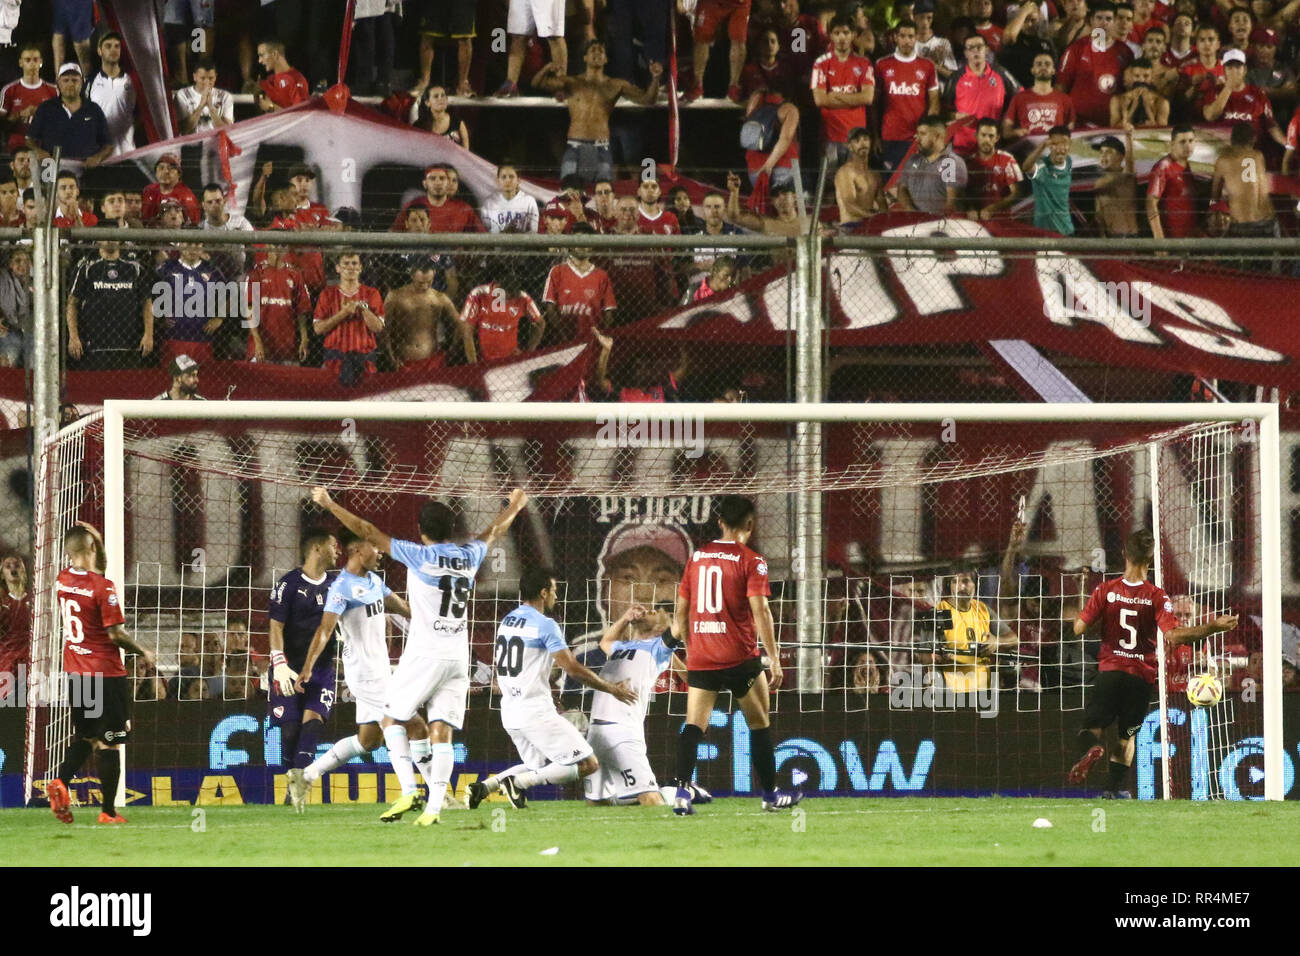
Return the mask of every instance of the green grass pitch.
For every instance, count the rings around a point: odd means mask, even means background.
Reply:
[[[757,799],[723,799],[701,808],[693,818],[675,818],[667,807],[589,807],[574,801],[536,801],[523,811],[488,802],[475,811],[447,810],[436,828],[418,828],[407,822],[380,824],[378,806],[313,806],[301,817],[285,806],[209,807],[199,816],[190,808],[127,808],[127,826],[100,827],[93,808],[76,808],[74,825],[59,824],[47,810],[0,810],[0,862],[28,866],[142,866],[445,865],[449,866],[706,865],[920,865],[924,866],[1007,865],[1190,866],[1199,861],[1248,866],[1293,864],[1300,831],[1300,804],[1149,802],[1041,799],[833,798],[805,800],[801,814],[760,812]],[[1052,828],[1033,829],[1036,818],[1051,820]]]

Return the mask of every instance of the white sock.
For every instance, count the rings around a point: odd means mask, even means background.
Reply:
[[[427,812],[434,814],[440,813],[444,803],[455,759],[453,745],[449,742],[443,743],[430,743],[431,752],[427,772],[422,771],[429,788],[429,794],[427,804]]]
[[[304,777],[307,782],[312,782],[367,751],[356,734],[348,738],[336,742],[326,754],[316,759],[304,772]]]
[[[528,772],[529,768],[524,764],[521,763],[513,766],[497,774],[492,775],[482,781],[489,793],[495,792],[499,789],[501,780],[506,777],[517,777],[521,774]]]
[[[547,765],[539,771],[527,771],[516,776],[515,781],[516,785],[525,790],[541,784],[566,784],[579,780],[579,774],[577,765],[552,764]]]
[[[413,794],[418,791],[410,745],[405,727],[400,724],[393,724],[384,728],[383,732],[391,764],[398,778],[403,795]]]
[[[429,765],[431,741],[427,738],[410,740],[410,750],[413,763],[421,778],[428,786],[431,771]]]

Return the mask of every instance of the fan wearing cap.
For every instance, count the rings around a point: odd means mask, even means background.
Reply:
[[[60,67],[57,82],[59,95],[40,104],[33,115],[26,139],[27,144],[43,162],[57,148],[61,148],[63,161],[81,161],[87,169],[97,166],[113,152],[114,145],[108,133],[107,120],[101,108],[82,94],[83,74],[79,64],[69,62]]]
[[[245,356],[252,361],[296,366],[307,359],[309,345],[308,322],[312,312],[312,303],[307,284],[300,269],[287,261],[284,247],[268,246],[245,279],[245,300],[255,321],[250,324]]]
[[[1127,239],[1138,237],[1137,210],[1137,188],[1134,153],[1132,147],[1132,130],[1126,130],[1124,141],[1112,136],[1105,137],[1094,145],[1099,153],[1099,164],[1103,174],[1095,182],[1093,189],[1096,224],[1099,233],[1104,237]]]
[[[1214,99],[1203,108],[1204,119],[1210,122],[1249,123],[1254,131],[1256,145],[1261,144],[1265,133],[1280,145],[1285,146],[1286,140],[1274,117],[1271,104],[1266,93],[1258,87],[1247,84],[1246,79],[1247,67],[1245,54],[1239,49],[1232,49],[1224,53],[1222,63],[1226,80]]]
[[[154,351],[154,320],[151,293],[152,275],[137,261],[122,257],[120,242],[113,238],[112,225],[103,227],[106,237],[98,242],[95,255],[83,258],[76,268],[69,286],[66,310],[68,355],[73,367],[84,370],[118,369],[139,367]]]
[[[1247,72],[1246,83],[1262,88],[1272,96],[1291,98],[1295,97],[1297,76],[1294,67],[1277,61],[1278,36],[1277,31],[1260,25],[1252,31],[1250,37],[1250,57],[1254,64]]]
[[[20,47],[18,59],[22,75],[0,88],[0,122],[7,130],[7,151],[12,154],[26,149],[26,134],[28,125],[38,106],[48,100],[59,96],[59,90],[55,85],[42,79],[40,73],[43,62],[41,43],[30,41]]]
[[[56,198],[57,206],[54,222],[55,228],[69,228],[79,226],[90,227],[98,224],[98,219],[93,212],[82,211],[80,201],[81,193],[77,177],[70,171],[59,172],[56,184]]]
[[[198,393],[199,383],[199,363],[186,354],[179,354],[169,363],[169,372],[171,379],[170,389],[154,397],[154,400],[171,400],[176,401],[187,400],[206,401],[205,397]]]
[[[187,222],[198,223],[201,215],[200,204],[191,189],[180,181],[181,173],[180,157],[175,153],[169,152],[160,156],[155,164],[156,182],[146,185],[142,192],[141,218],[145,223],[152,224],[158,219],[164,199],[176,200],[181,206]]]
[[[726,210],[726,219],[733,224],[768,235],[796,236],[802,233],[798,203],[793,183],[782,183],[773,187],[770,194],[775,217],[761,216],[742,209],[740,202],[741,177],[735,173],[727,173],[728,199]]]
[[[395,367],[411,371],[423,371],[446,367],[447,340],[453,336],[459,343],[467,362],[474,363],[477,359],[473,333],[461,319],[452,300],[433,286],[438,267],[431,256],[420,256],[409,261],[410,282],[390,291],[384,302],[386,322],[393,354]]]

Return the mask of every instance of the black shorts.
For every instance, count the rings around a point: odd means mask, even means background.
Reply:
[[[75,737],[82,739],[99,739],[112,746],[125,742],[130,732],[130,693],[126,676],[100,678],[95,675],[82,675],[66,674],[68,699],[70,706]]]
[[[1105,728],[1118,719],[1118,736],[1123,741],[1132,737],[1140,727],[1147,715],[1151,693],[1152,685],[1140,677],[1121,671],[1104,671],[1099,674],[1094,684],[1088,691],[1088,702],[1085,710],[1083,724],[1085,728]]]
[[[476,36],[476,0],[433,0],[432,4],[427,4],[420,19],[420,31],[434,38],[472,38]]]
[[[747,694],[764,669],[761,657],[754,657],[740,664],[727,668],[712,670],[687,670],[687,682],[689,687],[719,692],[729,690],[737,700]]]

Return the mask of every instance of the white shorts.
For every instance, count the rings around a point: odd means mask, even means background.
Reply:
[[[659,787],[649,764],[643,732],[639,727],[620,724],[602,724],[592,722],[586,736],[601,766],[596,772],[583,779],[584,797],[590,801],[602,801],[617,798],[632,798],[641,793],[658,791]]]
[[[381,722],[384,715],[384,707],[389,683],[389,679],[355,680],[350,679],[345,676],[345,683],[355,702],[356,708],[355,720],[358,725]]]
[[[428,705],[428,722],[441,721],[458,730],[462,729],[470,684],[467,665],[463,661],[408,655],[403,655],[389,682],[385,715],[397,721],[406,721],[414,717],[419,707]]]
[[[505,728],[514,743],[523,764],[531,770],[539,770],[549,764],[574,765],[593,755],[592,747],[570,722],[554,711],[548,714],[542,713],[529,720],[526,726]]]
[[[563,37],[565,33],[565,0],[510,0],[508,12],[507,31],[510,35],[527,36],[535,35],[542,38]]]

